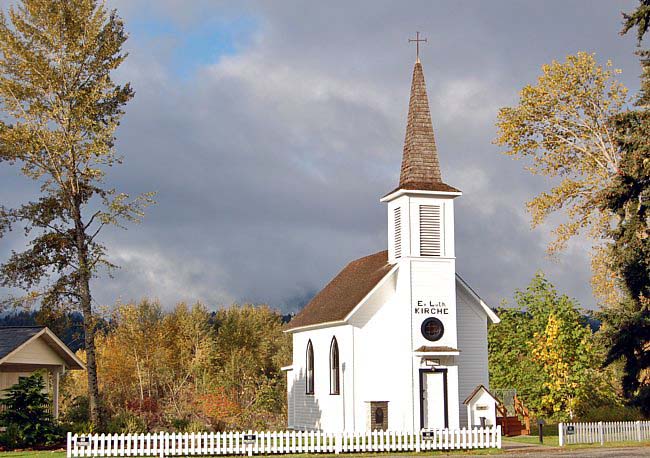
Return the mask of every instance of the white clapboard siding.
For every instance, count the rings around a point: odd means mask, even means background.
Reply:
[[[562,423],[558,424],[559,440],[560,446],[569,444],[598,443],[603,444],[607,442],[641,442],[650,440],[650,421],[630,421],[626,422],[603,422],[581,423]]]
[[[67,458],[88,457],[176,456],[259,455],[301,453],[333,453],[419,451],[450,449],[501,448],[501,427],[496,428],[452,429],[441,429],[432,431],[432,437],[423,438],[422,433],[385,431],[330,433],[315,431],[284,431],[197,433],[111,434],[80,435],[67,433]],[[248,440],[247,436],[254,435],[254,440]]]

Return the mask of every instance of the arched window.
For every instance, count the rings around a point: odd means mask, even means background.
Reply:
[[[334,336],[331,341],[330,352],[330,394],[335,395],[340,395],[339,360],[339,350],[336,338]]]
[[[307,345],[306,358],[306,394],[314,395],[314,361],[313,346],[311,340],[309,340]]]

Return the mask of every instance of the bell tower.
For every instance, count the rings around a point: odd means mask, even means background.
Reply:
[[[454,241],[454,218],[453,199],[461,195],[461,191],[443,182],[441,174],[437,149],[430,113],[422,65],[418,58],[414,66],[409,104],[408,117],[399,182],[399,186],[380,200],[388,204],[388,257],[390,263],[396,263],[401,259],[419,257],[455,258]]]

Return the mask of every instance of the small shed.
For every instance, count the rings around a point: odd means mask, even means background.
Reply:
[[[0,396],[4,396],[2,391],[17,383],[21,377],[28,376],[39,370],[44,370],[48,375],[45,379],[46,388],[52,399],[52,414],[58,418],[59,406],[59,378],[67,370],[85,370],[85,365],[53,332],[46,327],[38,326],[9,326],[0,328]]]
[[[472,428],[490,426],[496,426],[496,405],[500,402],[497,398],[491,394],[487,388],[479,384],[465,400],[464,403],[467,407],[468,428]]]

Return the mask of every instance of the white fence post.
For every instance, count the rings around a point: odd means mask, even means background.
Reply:
[[[598,427],[599,439],[601,446],[604,445],[604,439],[603,426],[603,422],[601,421],[599,422],[598,423]]]
[[[565,423],[561,422],[558,424],[559,442],[559,446],[563,446],[565,445],[564,434],[564,424]]]
[[[640,443],[642,441],[641,430],[641,421],[636,421],[636,427],[637,439]]]
[[[498,425],[497,428],[497,448],[500,449],[502,448],[502,430],[501,425]]]

